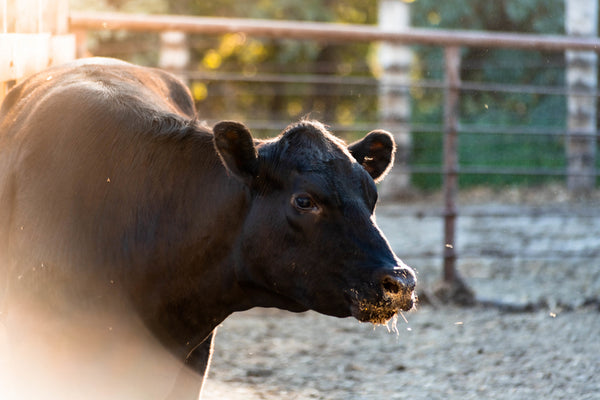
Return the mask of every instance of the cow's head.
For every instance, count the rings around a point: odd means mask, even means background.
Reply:
[[[326,314],[342,317],[353,316],[362,321],[383,323],[400,311],[413,308],[415,279],[414,272],[397,258],[375,223],[373,214],[377,198],[376,183],[383,178],[393,163],[395,146],[391,135],[384,131],[372,131],[361,140],[348,146],[332,135],[319,122],[305,121],[290,126],[274,140],[254,141],[246,127],[240,123],[224,121],[214,127],[216,149],[230,174],[247,186],[251,194],[251,202],[237,250],[237,276],[241,283],[262,297],[261,306],[275,306],[295,311],[310,309]]]

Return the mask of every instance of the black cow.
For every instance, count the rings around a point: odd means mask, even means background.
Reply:
[[[108,59],[90,59],[48,69],[17,85],[5,98],[0,113],[0,325],[5,333],[0,336],[0,368],[16,399],[52,394],[60,398],[160,398],[189,399],[198,397],[208,365],[215,328],[230,314],[255,307],[275,307],[296,312],[311,310],[333,316],[354,318],[378,324],[413,306],[415,275],[394,254],[372,218],[377,198],[375,182],[381,180],[392,164],[395,145],[389,132],[375,131],[348,147],[318,122],[305,120],[292,124],[273,140],[255,140],[241,122],[222,121],[210,129],[197,121],[190,93],[177,79],[165,72]]]

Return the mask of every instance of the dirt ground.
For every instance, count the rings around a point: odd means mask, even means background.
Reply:
[[[481,303],[474,307],[459,307],[447,304],[423,305],[399,318],[396,325],[374,327],[351,319],[337,319],[312,312],[297,314],[272,309],[257,309],[231,316],[219,328],[212,365],[203,396],[203,400],[314,399],[414,399],[600,399],[600,197],[596,194],[584,200],[571,198],[559,187],[525,192],[512,190],[495,193],[488,190],[477,190],[462,194],[457,234],[458,269]],[[397,254],[418,271],[421,289],[430,294],[440,276],[442,243],[441,201],[437,196],[381,204],[377,211],[377,220]]]

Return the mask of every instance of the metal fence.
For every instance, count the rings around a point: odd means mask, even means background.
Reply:
[[[444,53],[443,80],[421,79],[398,85],[398,90],[435,90],[443,92],[443,118],[438,122],[410,123],[408,129],[412,132],[443,132],[443,146],[440,165],[410,165],[408,169],[412,174],[439,174],[442,178],[444,199],[443,270],[444,281],[451,282],[457,280],[455,240],[457,211],[458,180],[460,175],[473,174],[567,176],[566,168],[487,167],[460,165],[458,139],[460,134],[476,133],[487,135],[516,135],[522,137],[541,137],[566,138],[575,134],[579,138],[587,136],[599,137],[597,132],[569,132],[563,127],[542,126],[488,126],[461,124],[459,106],[463,95],[470,92],[484,92],[554,96],[597,96],[599,92],[562,87],[461,81],[461,48],[497,48],[559,52],[570,50],[598,52],[600,48],[600,39],[559,36],[503,33],[414,29],[404,32],[387,32],[373,26],[301,22],[156,15],[137,15],[108,13],[72,13],[70,19],[71,30],[79,32],[77,38],[84,38],[83,31],[124,31],[147,32],[180,31],[195,35],[219,35],[229,33],[242,33],[249,36],[264,38],[289,39],[327,43],[388,42],[441,47]],[[220,72],[180,71],[188,80],[201,80],[216,86],[224,82],[241,82],[262,87],[267,84],[287,91],[293,84],[320,86],[320,95],[331,95],[331,88],[341,85],[352,88],[351,93],[377,96],[377,80],[370,76],[337,76],[333,74],[288,74],[259,72],[251,76],[238,72]],[[244,120],[251,128],[268,131],[279,131],[288,123],[278,119],[258,120],[249,115]],[[368,124],[332,126],[335,131],[367,130],[378,123]],[[305,93],[296,85],[293,89],[298,96],[314,94]],[[382,126],[393,131],[399,126]],[[597,168],[592,174],[598,176]],[[80,43],[78,49],[85,46]]]

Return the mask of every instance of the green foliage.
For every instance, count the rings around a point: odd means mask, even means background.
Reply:
[[[494,1],[460,0],[449,2],[433,0],[417,0],[412,9],[413,25],[430,28],[463,29],[552,34],[563,34],[564,5],[562,0],[504,0]],[[521,127],[547,127],[554,130],[565,126],[565,97],[539,94],[506,93],[501,91],[462,91],[461,96],[460,123],[466,126],[496,127],[500,130]],[[470,48],[462,50],[461,79],[465,82],[489,83],[503,85],[564,86],[563,54],[505,49],[486,49]],[[554,137],[538,136],[490,134],[487,129],[480,133],[462,133],[459,138],[460,148],[459,158],[462,166],[495,167],[523,167],[527,168],[564,167],[564,149],[561,141]],[[442,123],[443,94],[439,91],[428,90],[413,98],[412,123]],[[414,148],[412,160],[413,164],[440,165],[441,161],[436,155],[442,152],[442,132],[415,132],[413,140]],[[443,53],[440,48],[426,47],[416,47],[417,70],[414,74],[425,79],[443,80]],[[530,182],[531,177],[506,175],[463,175],[460,184],[509,184]],[[437,176],[423,174],[414,176],[413,183],[424,188],[433,188],[439,186],[440,180]],[[551,178],[537,178],[536,183]]]
[[[412,22],[414,26],[451,29],[483,30],[517,32],[543,33],[547,34],[554,33],[559,34],[563,32],[564,0],[497,0],[493,1],[465,0],[444,1],[434,0],[418,0],[413,3],[412,14]]]

